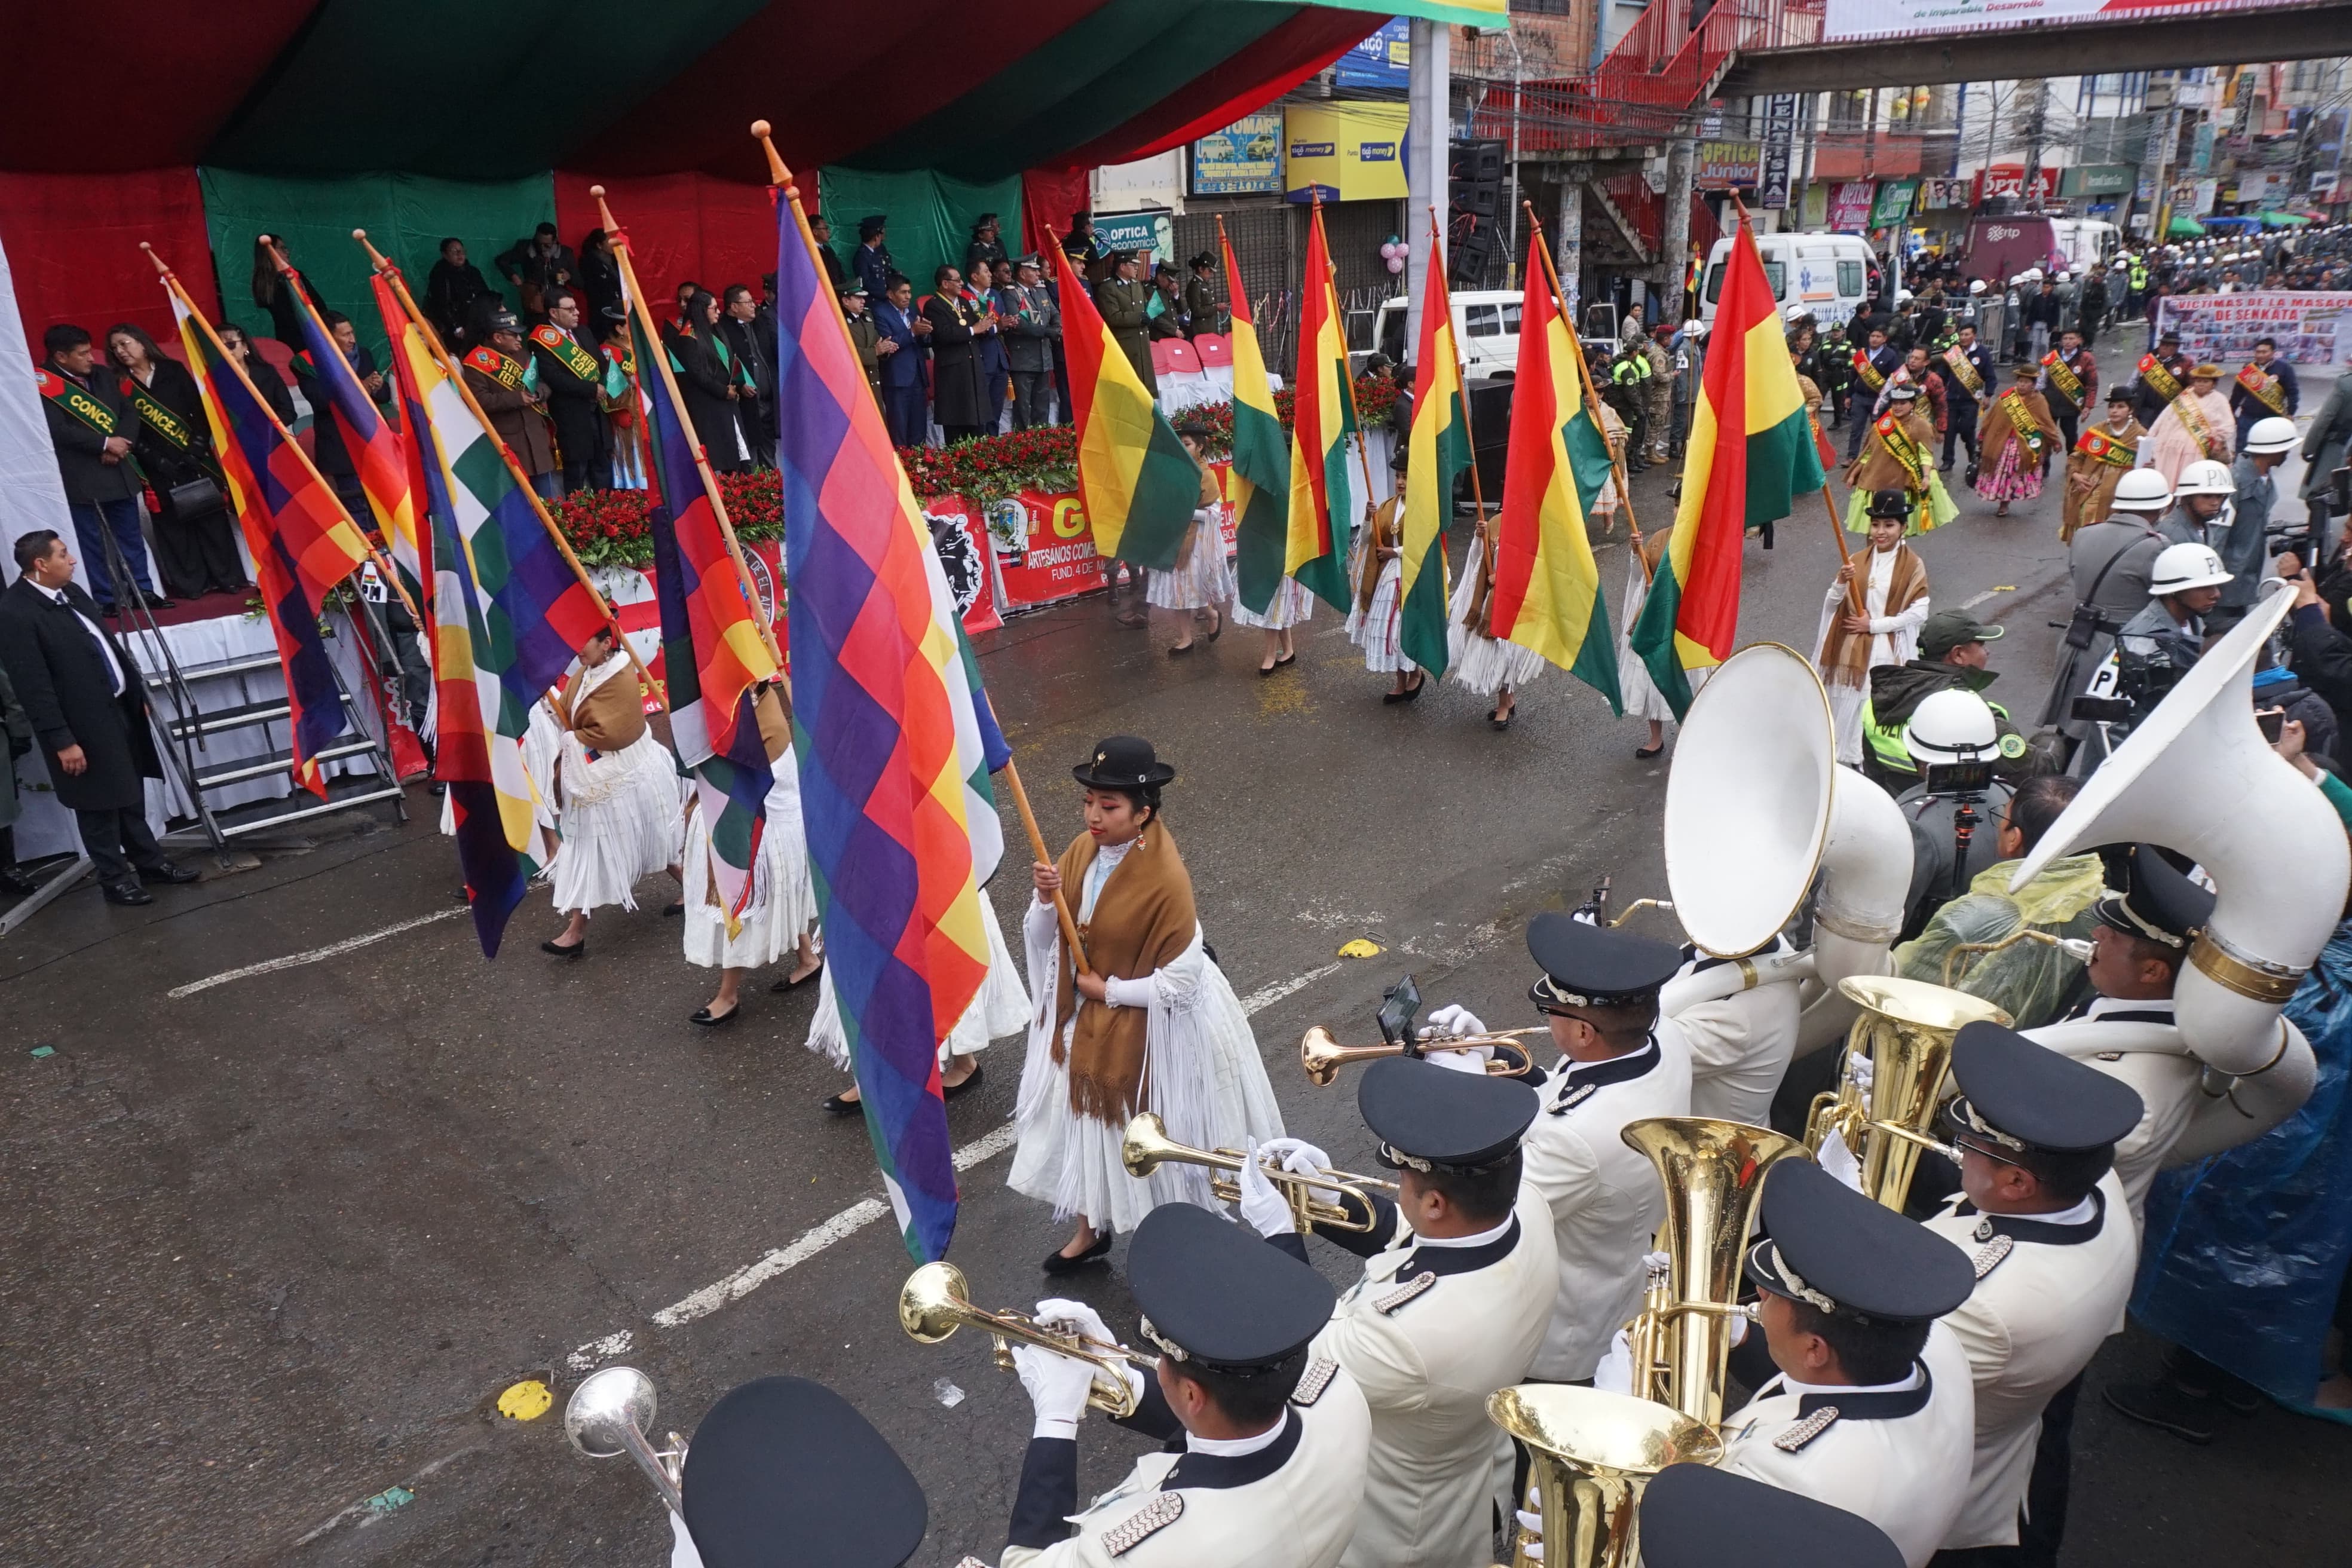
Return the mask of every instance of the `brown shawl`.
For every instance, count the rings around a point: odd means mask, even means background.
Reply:
[[[1475,635],[1493,641],[1491,619],[1495,550],[1499,530],[1499,515],[1486,518],[1480,525],[1478,559],[1474,589],[1461,624]]]
[[[1386,563],[1381,554],[1382,550],[1393,550],[1399,547],[1399,516],[1401,498],[1392,497],[1376,509],[1359,564],[1356,604],[1359,612],[1369,612]]]
[[[2058,425],[2044,396],[2033,388],[2014,383],[1991,399],[1982,418],[1979,436],[1980,462],[1988,474],[1996,467],[2010,439],[2016,438],[2021,449],[2021,466],[2043,470],[2062,438]],[[2038,456],[2025,439],[2026,433],[2017,427],[2008,398],[2012,392],[2038,424],[2042,445]]]
[[[1103,884],[1092,917],[1077,927],[1095,973],[1126,979],[1140,979],[1174,961],[1192,943],[1198,924],[1190,877],[1171,834],[1154,818]],[[1070,1105],[1075,1112],[1119,1128],[1144,1105],[1142,1088],[1149,1016],[1148,1009],[1109,1006],[1080,998],[1075,989],[1072,956],[1066,943],[1060,953],[1052,1059],[1068,1068]],[[1057,865],[1074,919],[1082,904],[1085,877],[1097,852],[1092,837],[1082,832],[1060,856]],[[1062,1030],[1076,1015],[1076,1027],[1066,1048]]]
[[[1873,635],[1848,633],[1843,625],[1843,616],[1853,612],[1854,602],[1862,600],[1867,612],[1867,586],[1872,551],[1857,551],[1853,558],[1860,588],[1850,587],[1832,616],[1820,647],[1817,665],[1826,684],[1859,688],[1865,685]],[[1906,543],[1897,545],[1882,616],[1898,616],[1929,590],[1927,574],[1917,556]]]
[[[589,672],[584,668],[573,675],[554,704],[556,718],[591,752],[604,753],[618,752],[644,737],[647,728],[637,680],[627,668],[611,673],[583,698],[581,692]],[[626,660],[617,652],[612,657]]]
[[[2136,463],[2138,445],[2147,433],[2135,417],[2118,433],[2105,422],[2084,428],[2075,450],[2068,455],[2065,489],[2062,500],[2062,542],[2069,542],[2078,528],[2107,518],[2119,479]],[[2102,438],[2097,445],[2124,460],[2118,462],[2097,455],[2088,447],[2095,437]]]
[[[1922,493],[1923,487],[1874,431],[1866,439],[1863,450],[1847,473],[1847,482],[1853,489],[1872,492],[1886,489],[1901,489],[1915,494]],[[1924,413],[1915,412],[1902,418],[1902,426],[1927,456],[1928,474],[1933,472],[1935,431],[1931,421]]]

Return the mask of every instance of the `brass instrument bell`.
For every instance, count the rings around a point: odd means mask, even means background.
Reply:
[[[1643,1489],[1656,1472],[1676,1463],[1715,1464],[1723,1457],[1722,1440],[1709,1427],[1658,1403],[1569,1384],[1524,1384],[1497,1391],[1487,1399],[1488,1419],[1528,1449],[1541,1528],[1542,1568],[1631,1568],[1638,1560],[1637,1510]],[[1522,1529],[1514,1552],[1512,1568],[1533,1568],[1528,1548],[1539,1543]]]

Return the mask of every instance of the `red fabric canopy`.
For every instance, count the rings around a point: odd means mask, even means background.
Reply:
[[[47,326],[63,322],[81,326],[97,337],[116,322],[130,321],[164,342],[177,335],[171,310],[154,267],[138,246],[146,241],[178,274],[184,288],[210,319],[219,321],[218,294],[195,172],[191,168],[135,171],[95,179],[77,174],[0,174],[0,245],[5,245],[33,359],[42,358],[38,341]]]
[[[694,173],[596,180],[577,173],[559,170],[554,175],[558,229],[570,244],[603,223],[590,187],[602,183],[614,218],[627,232],[634,264],[658,319],[667,320],[676,284],[690,278],[715,293],[728,284],[741,282],[758,291],[762,275],[776,268],[777,234],[772,201],[766,185],[726,181]]]

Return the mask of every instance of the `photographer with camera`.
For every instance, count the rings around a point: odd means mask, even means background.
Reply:
[[[1997,711],[1974,690],[1949,686],[1925,698],[1911,715],[1902,735],[1920,782],[1896,797],[1914,839],[1913,870],[1900,941],[1914,938],[1938,909],[1966,892],[1972,879],[2000,859],[1998,822],[2004,820],[2016,785],[1993,773],[2002,747]]]
[[[2070,755],[2089,731],[2090,721],[2074,717],[2073,701],[2087,690],[2114,647],[2114,637],[2123,624],[2147,606],[2155,561],[2168,543],[2156,522],[2172,506],[2172,489],[2155,469],[2136,468],[2120,477],[2105,519],[2078,528],[2069,546],[2069,563],[2075,604],[2040,724],[2057,727],[2067,740]]]

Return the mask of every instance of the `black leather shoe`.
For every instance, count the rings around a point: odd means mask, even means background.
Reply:
[[[153,904],[154,900],[135,879],[127,879],[120,882],[104,885],[102,889],[104,899],[108,903],[127,906],[142,906]]]
[[[1042,1262],[1043,1271],[1050,1276],[1062,1276],[1071,1274],[1096,1264],[1106,1262],[1113,1242],[1113,1235],[1107,1231],[1087,1250],[1076,1256],[1066,1256],[1058,1250],[1048,1255]]]
[[[705,1027],[718,1027],[732,1023],[740,1016],[740,1003],[736,1007],[722,1015],[712,1015],[707,1006],[696,1010],[689,1017],[689,1023]]]
[[[0,866],[0,892],[19,896],[27,896],[37,890],[37,883],[13,866]]]
[[[862,1114],[862,1101],[850,1100],[845,1093],[835,1095],[823,1102],[823,1108],[831,1117],[845,1118]]]
[[[198,871],[164,860],[152,867],[137,868],[139,881],[152,885],[179,885],[197,882],[202,879]]]
[[[551,940],[541,942],[541,952],[564,961],[575,961],[584,958],[585,945],[584,938],[582,942],[569,945],[561,944]]]
[[[2211,1442],[2221,1407],[2216,1400],[2184,1391],[2168,1379],[2150,1384],[2111,1384],[2102,1391],[2103,1402],[2118,1414],[2138,1424],[2163,1431],[2189,1443],[2201,1446]]]
[[[796,980],[788,976],[772,984],[769,989],[774,994],[786,994],[817,982],[823,973],[823,965],[821,962],[816,968]]]
[[[971,1073],[959,1082],[951,1085],[944,1085],[942,1090],[942,1100],[952,1100],[975,1089],[981,1085],[984,1070],[984,1064],[975,1064]]]

